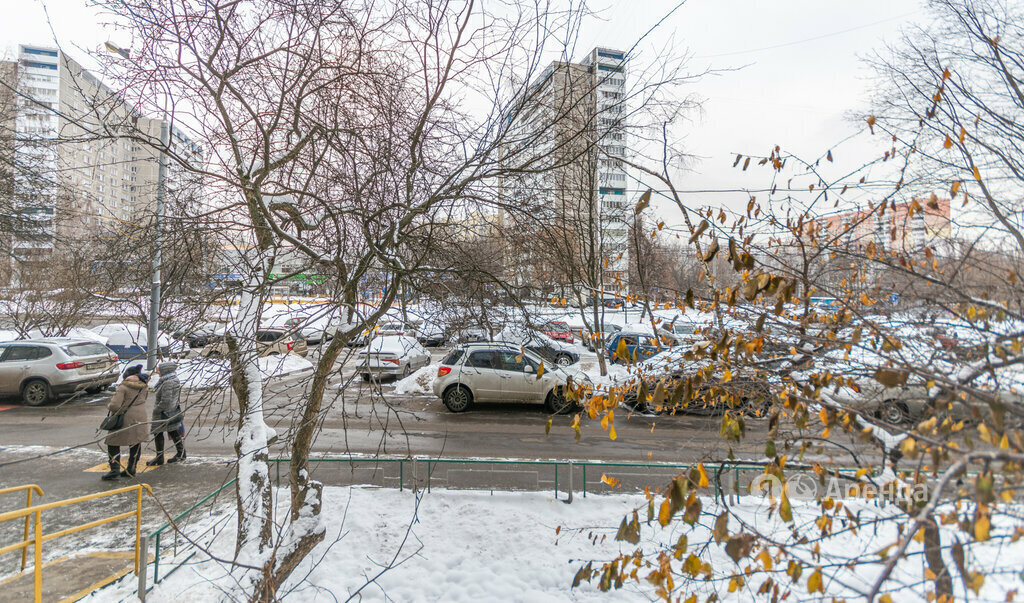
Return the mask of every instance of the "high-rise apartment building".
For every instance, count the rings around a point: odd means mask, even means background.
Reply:
[[[10,238],[4,242],[14,261],[42,260],[66,243],[147,223],[155,213],[159,153],[138,141],[138,135],[159,139],[162,120],[144,117],[77,62],[55,48],[20,45],[17,60],[0,64],[0,76],[16,94],[12,103],[0,103],[0,125],[4,130],[10,157],[6,203],[13,220]],[[166,190],[180,199],[199,195],[198,180],[172,169],[165,176]],[[203,150],[175,128],[168,129],[174,151],[201,165]]]
[[[555,226],[554,231],[565,235],[548,245],[560,251],[527,245],[515,251],[522,256],[514,265],[530,272],[532,285],[542,288],[578,285],[579,276],[562,270],[570,263],[599,262],[604,282],[611,287],[616,279],[625,284],[629,257],[628,234],[627,171],[623,161],[628,149],[626,126],[626,57],[623,51],[600,47],[592,50],[579,62],[554,61],[525,90],[525,99],[513,106],[507,118],[506,142],[502,150],[503,164],[527,166],[523,173],[505,178],[500,185],[502,200],[524,207],[536,208],[529,217]]]

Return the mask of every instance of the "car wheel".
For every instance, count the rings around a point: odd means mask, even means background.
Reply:
[[[456,413],[465,411],[472,405],[472,395],[468,388],[461,385],[455,385],[450,387],[445,391],[442,399],[444,404],[449,411]]]
[[[84,390],[87,394],[94,395],[100,393],[104,388],[104,386],[91,386],[93,387],[88,387]]]
[[[410,366],[406,365],[403,370],[401,377],[403,379],[409,376],[411,372]]]
[[[880,413],[881,420],[892,425],[901,425],[910,421],[910,411],[904,403],[896,400],[888,400],[883,403]]]
[[[23,403],[28,406],[37,406],[47,403],[51,398],[51,390],[49,385],[44,381],[37,378],[26,383],[22,389],[22,395]]]
[[[361,376],[363,381],[369,382],[371,377],[372,376],[368,373],[363,373]]]
[[[575,404],[567,399],[564,392],[560,387],[549,392],[547,399],[547,409],[552,414],[568,414],[574,410]]]
[[[572,359],[569,355],[561,354],[556,357],[556,364],[559,366],[570,366],[572,363]]]

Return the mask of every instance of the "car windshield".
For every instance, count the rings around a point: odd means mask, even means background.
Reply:
[[[81,357],[99,355],[107,355],[111,353],[107,347],[98,343],[84,342],[69,345],[64,348],[65,352],[70,356],[75,357]]]

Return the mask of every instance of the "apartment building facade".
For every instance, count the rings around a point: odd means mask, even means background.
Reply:
[[[626,57],[623,51],[596,47],[577,62],[557,61],[550,64],[525,90],[524,99],[513,106],[507,118],[506,142],[502,151],[504,165],[523,165],[525,173],[504,179],[500,186],[503,203],[531,209],[528,219],[554,226],[556,232],[564,234],[563,240],[550,241],[549,249],[527,245],[516,247],[515,267],[531,276],[517,279],[530,281],[537,288],[570,284],[580,278],[561,270],[559,264],[599,262],[603,278],[610,286],[616,279],[625,284],[629,266],[628,223],[630,215],[627,199],[628,173],[622,160],[628,153],[626,114]],[[516,231],[530,233],[529,225]]]
[[[20,45],[16,61],[7,61],[0,69],[0,75],[16,93],[14,102],[0,108],[8,114],[0,120],[8,124],[11,153],[9,210],[14,219],[10,237],[4,243],[15,267],[20,262],[42,261],[65,246],[94,237],[119,233],[147,224],[155,215],[160,153],[138,140],[140,134],[158,141],[163,121],[141,115],[76,61],[54,47]],[[199,181],[171,168],[164,180],[169,197],[199,199]],[[204,150],[172,126],[169,135],[174,151],[201,165]]]

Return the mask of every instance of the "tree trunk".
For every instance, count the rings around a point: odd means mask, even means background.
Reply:
[[[930,518],[924,523],[924,550],[925,558],[928,568],[935,576],[936,595],[938,601],[952,601],[953,593],[952,577],[942,558],[941,536],[939,528],[934,519]]]
[[[262,301],[262,282],[265,275],[256,270],[249,287],[241,294],[240,315],[227,335],[231,371],[231,386],[239,404],[239,419],[235,447],[238,462],[236,487],[238,514],[235,559],[241,566],[260,567],[264,565],[272,534],[272,494],[269,473],[269,444],[276,435],[264,422],[262,380],[257,364],[256,333]]]

